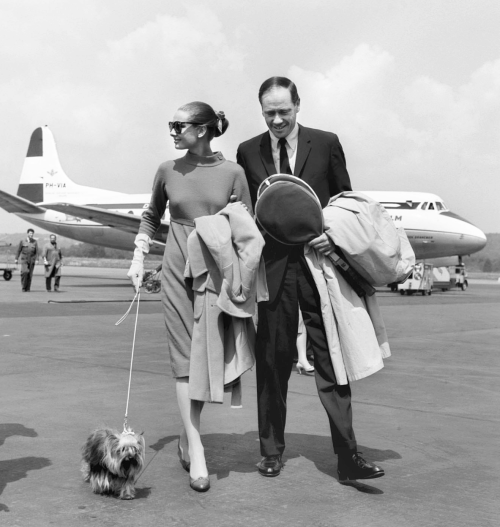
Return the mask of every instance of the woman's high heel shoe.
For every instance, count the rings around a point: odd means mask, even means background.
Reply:
[[[181,447],[180,444],[180,440],[179,438],[178,447],[178,454],[180,462],[183,468],[188,472],[190,471],[190,462],[185,460],[183,456],[183,452]]]
[[[190,483],[190,487],[194,490],[198,492],[205,492],[209,490],[210,486],[210,480],[208,476],[206,477],[201,477],[196,479],[196,480],[190,477],[189,479]]]
[[[297,371],[301,376],[303,372],[306,375],[313,375],[315,370],[314,367],[309,364],[306,365],[308,366],[305,366],[299,362],[298,361],[296,365]]]

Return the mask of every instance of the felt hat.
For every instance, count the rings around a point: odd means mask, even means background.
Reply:
[[[282,244],[291,245],[299,245],[304,244],[319,236],[323,233],[323,217],[321,204],[313,189],[301,179],[292,175],[284,174],[278,174],[270,176],[260,184],[257,194],[257,201],[255,207],[255,213],[257,220],[267,234]]]

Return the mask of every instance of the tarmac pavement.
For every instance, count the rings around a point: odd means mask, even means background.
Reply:
[[[278,478],[262,478],[256,470],[259,454],[254,371],[243,378],[243,409],[231,409],[228,399],[224,405],[206,405],[202,415],[202,430],[212,487],[205,495],[192,491],[177,457],[177,437],[181,426],[165,343],[165,331],[158,294],[142,294],[128,420],[136,431],[144,431],[147,446],[146,466],[138,481],[136,500],[128,501],[93,494],[80,475],[80,449],[91,429],[105,425],[121,429],[125,409],[135,311],[118,328],[114,324],[128,308],[133,292],[122,269],[64,268],[60,293],[46,293],[41,268],[37,268],[31,292],[22,294],[18,274],[9,282],[0,279],[0,526],[8,526],[197,526],[280,526],[355,527],[499,526],[498,504],[500,463],[498,453],[500,430],[500,284],[471,282],[468,291],[435,292],[431,297],[403,296],[384,290],[378,294],[393,354],[382,371],[352,385],[354,425],[362,456],[386,469],[385,478],[339,484],[326,416],[317,396],[314,378],[291,373],[284,471]]]

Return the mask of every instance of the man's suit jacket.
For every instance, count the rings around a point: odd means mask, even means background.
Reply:
[[[352,190],[343,151],[337,136],[332,133],[305,127],[299,125],[299,133],[294,175],[301,178],[311,186],[316,193],[324,208],[331,197],[343,191]],[[269,132],[265,133],[240,144],[237,153],[237,162],[244,168],[250,191],[253,206],[257,200],[257,191],[261,183],[269,176],[277,173],[274,163]],[[275,299],[282,281],[291,247],[282,244],[265,235],[266,244],[263,254],[265,260],[270,302]]]

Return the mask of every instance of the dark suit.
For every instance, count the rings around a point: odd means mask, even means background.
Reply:
[[[355,450],[356,442],[352,427],[351,398],[350,387],[337,385],[328,349],[320,308],[319,296],[303,255],[303,246],[293,247],[283,245],[265,235],[264,255],[270,300],[259,304],[259,319],[256,346],[259,429],[262,456],[282,454],[285,447],[284,438],[287,389],[295,355],[298,324],[298,304],[300,306],[315,359],[315,375],[319,396],[329,418],[334,449],[338,454],[342,449]],[[351,188],[343,151],[337,136],[331,133],[299,126],[299,132],[294,175],[303,179],[314,189],[324,208],[330,197]],[[267,132],[241,144],[238,149],[237,161],[245,170],[253,205],[256,200],[258,187],[264,179],[276,172],[272,154],[270,134]]]

